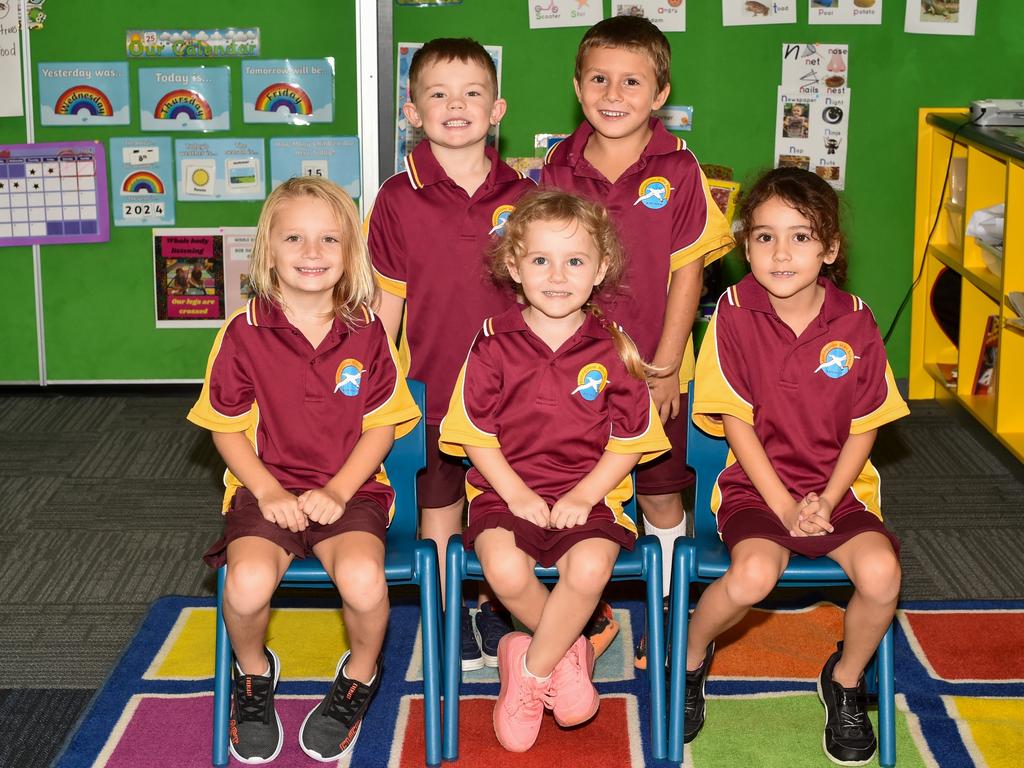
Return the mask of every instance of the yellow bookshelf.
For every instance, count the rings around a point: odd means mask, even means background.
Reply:
[[[911,333],[910,396],[913,400],[952,396],[1019,459],[1024,462],[1024,331],[1005,322],[1017,316],[1005,298],[1010,291],[1024,291],[1024,146],[998,130],[962,125],[968,121],[967,110],[923,109],[919,112],[915,222],[914,275],[922,275],[913,288]],[[959,275],[961,284],[959,345],[954,345],[941,329],[931,310],[930,297],[936,280],[945,267]],[[1007,204],[1002,264],[964,231],[973,212],[1000,203]],[[976,377],[991,316],[994,320],[998,351],[989,394],[975,394]],[[949,370],[958,372],[951,385]]]

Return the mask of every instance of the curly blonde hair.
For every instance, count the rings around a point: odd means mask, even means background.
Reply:
[[[552,188],[543,188],[531,192],[520,199],[504,225],[504,234],[490,252],[490,272],[497,282],[511,286],[519,296],[523,296],[522,286],[513,279],[509,270],[509,264],[518,264],[526,257],[527,249],[526,235],[529,225],[537,221],[574,223],[582,228],[591,236],[606,272],[601,284],[594,289],[594,295],[613,294],[624,272],[626,264],[625,255],[612,220],[603,206],[578,196]],[[609,332],[620,358],[631,375],[642,380],[658,370],[647,364],[628,335],[616,324],[607,320],[595,302],[593,294],[582,310],[595,316],[603,327]]]
[[[281,305],[282,301],[277,275],[273,269],[270,236],[275,217],[282,203],[289,200],[309,198],[327,203],[335,214],[342,234],[343,266],[342,277],[333,289],[333,315],[351,327],[364,319],[363,310],[375,306],[378,296],[378,287],[373,277],[368,250],[361,232],[360,218],[352,198],[335,183],[319,177],[296,177],[286,181],[274,189],[265,201],[258,222],[255,240],[251,256],[250,281],[257,295]]]

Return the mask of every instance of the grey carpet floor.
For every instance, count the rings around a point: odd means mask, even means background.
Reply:
[[[47,766],[67,731],[111,669],[152,601],[165,594],[211,595],[212,578],[198,556],[220,531],[221,464],[207,435],[183,420],[197,389],[184,387],[163,389],[30,389],[9,391],[0,397],[0,734],[46,733],[32,752],[24,738],[0,740],[0,766]],[[873,458],[883,476],[883,502],[889,523],[903,541],[904,599],[1024,598],[1024,468],[961,411],[933,402],[914,402],[911,416],[882,430]]]

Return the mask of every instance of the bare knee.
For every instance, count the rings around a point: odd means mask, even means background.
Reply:
[[[481,556],[481,565],[488,583],[499,597],[518,595],[525,591],[535,578],[532,567],[525,557],[515,555],[511,556],[507,552],[491,552],[486,556]]]
[[[586,557],[569,557],[559,574],[559,581],[564,583],[574,592],[581,594],[600,594],[610,578],[614,560],[595,556]]]
[[[387,597],[387,586],[382,563],[372,557],[358,557],[350,556],[343,559],[331,573],[345,606],[359,612],[369,611],[379,606]]]
[[[901,569],[897,556],[890,550],[881,549],[866,554],[857,560],[852,580],[858,593],[865,598],[878,603],[892,603],[898,599],[901,582]]]
[[[777,583],[780,573],[775,563],[764,558],[756,557],[746,557],[732,563],[724,579],[724,583],[730,599],[738,605],[752,606],[768,596]]]
[[[223,600],[230,610],[239,615],[248,616],[254,615],[266,607],[278,585],[279,575],[273,563],[254,559],[246,559],[229,565],[226,573]]]

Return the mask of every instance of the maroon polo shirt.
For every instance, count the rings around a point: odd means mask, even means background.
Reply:
[[[368,242],[375,273],[383,290],[406,300],[406,314],[399,348],[409,376],[426,383],[428,425],[441,423],[464,355],[483,320],[515,303],[513,291],[495,284],[487,267],[487,252],[501,232],[501,226],[518,199],[536,185],[504,163],[490,147],[485,150],[492,166],[486,180],[471,197],[452,180],[435,158],[427,141],[423,141],[405,158],[406,172],[394,175],[382,185],[368,218]]]
[[[628,328],[643,358],[651,362],[662,334],[670,273],[699,258],[710,264],[734,245],[727,221],[713,200],[698,161],[682,140],[669,133],[657,118],[651,118],[652,136],[638,159],[613,184],[583,156],[593,129],[585,120],[573,134],[549,150],[542,173],[542,182],[605,204],[615,223],[627,257],[627,267],[617,295],[601,301],[606,314]],[[680,380],[688,381],[692,374],[692,352],[684,362]]]
[[[337,319],[316,350],[274,303],[254,298],[227,320],[214,341],[200,397],[186,417],[197,425],[216,432],[244,432],[264,465],[285,489],[305,490],[322,487],[339,471],[365,430],[395,424],[397,437],[410,431],[419,419],[419,411],[398,368],[395,352],[379,320],[366,309],[360,322],[350,328]],[[369,478],[359,490],[390,511],[394,495],[382,467],[376,476]],[[229,470],[225,474],[225,511],[240,482]]]
[[[694,420],[703,430],[722,435],[722,421],[707,417],[729,414],[752,426],[779,478],[796,499],[824,491],[842,449],[850,434],[867,432],[910,412],[898,393],[874,317],[862,300],[837,288],[832,282],[819,277],[826,294],[819,314],[798,338],[776,313],[764,288],[750,274],[722,295],[703,342],[697,364]],[[713,501],[721,531],[729,516],[744,509],[769,509],[730,450],[727,468],[720,474]],[[878,473],[869,461],[833,513],[833,520],[856,509],[865,509],[881,518]]]
[[[629,376],[608,333],[589,312],[581,328],[554,353],[525,323],[519,306],[487,320],[474,341],[451,398],[450,408],[441,426],[441,450],[465,456],[463,446],[497,447],[528,487],[551,504],[569,492],[595,465],[606,450],[624,454],[640,453],[646,461],[670,449],[645,382]],[[627,476],[605,501],[621,524],[636,530],[622,512],[622,501],[631,494],[631,478]],[[495,493],[484,477],[474,468],[466,475],[471,517],[474,499],[482,493]]]

